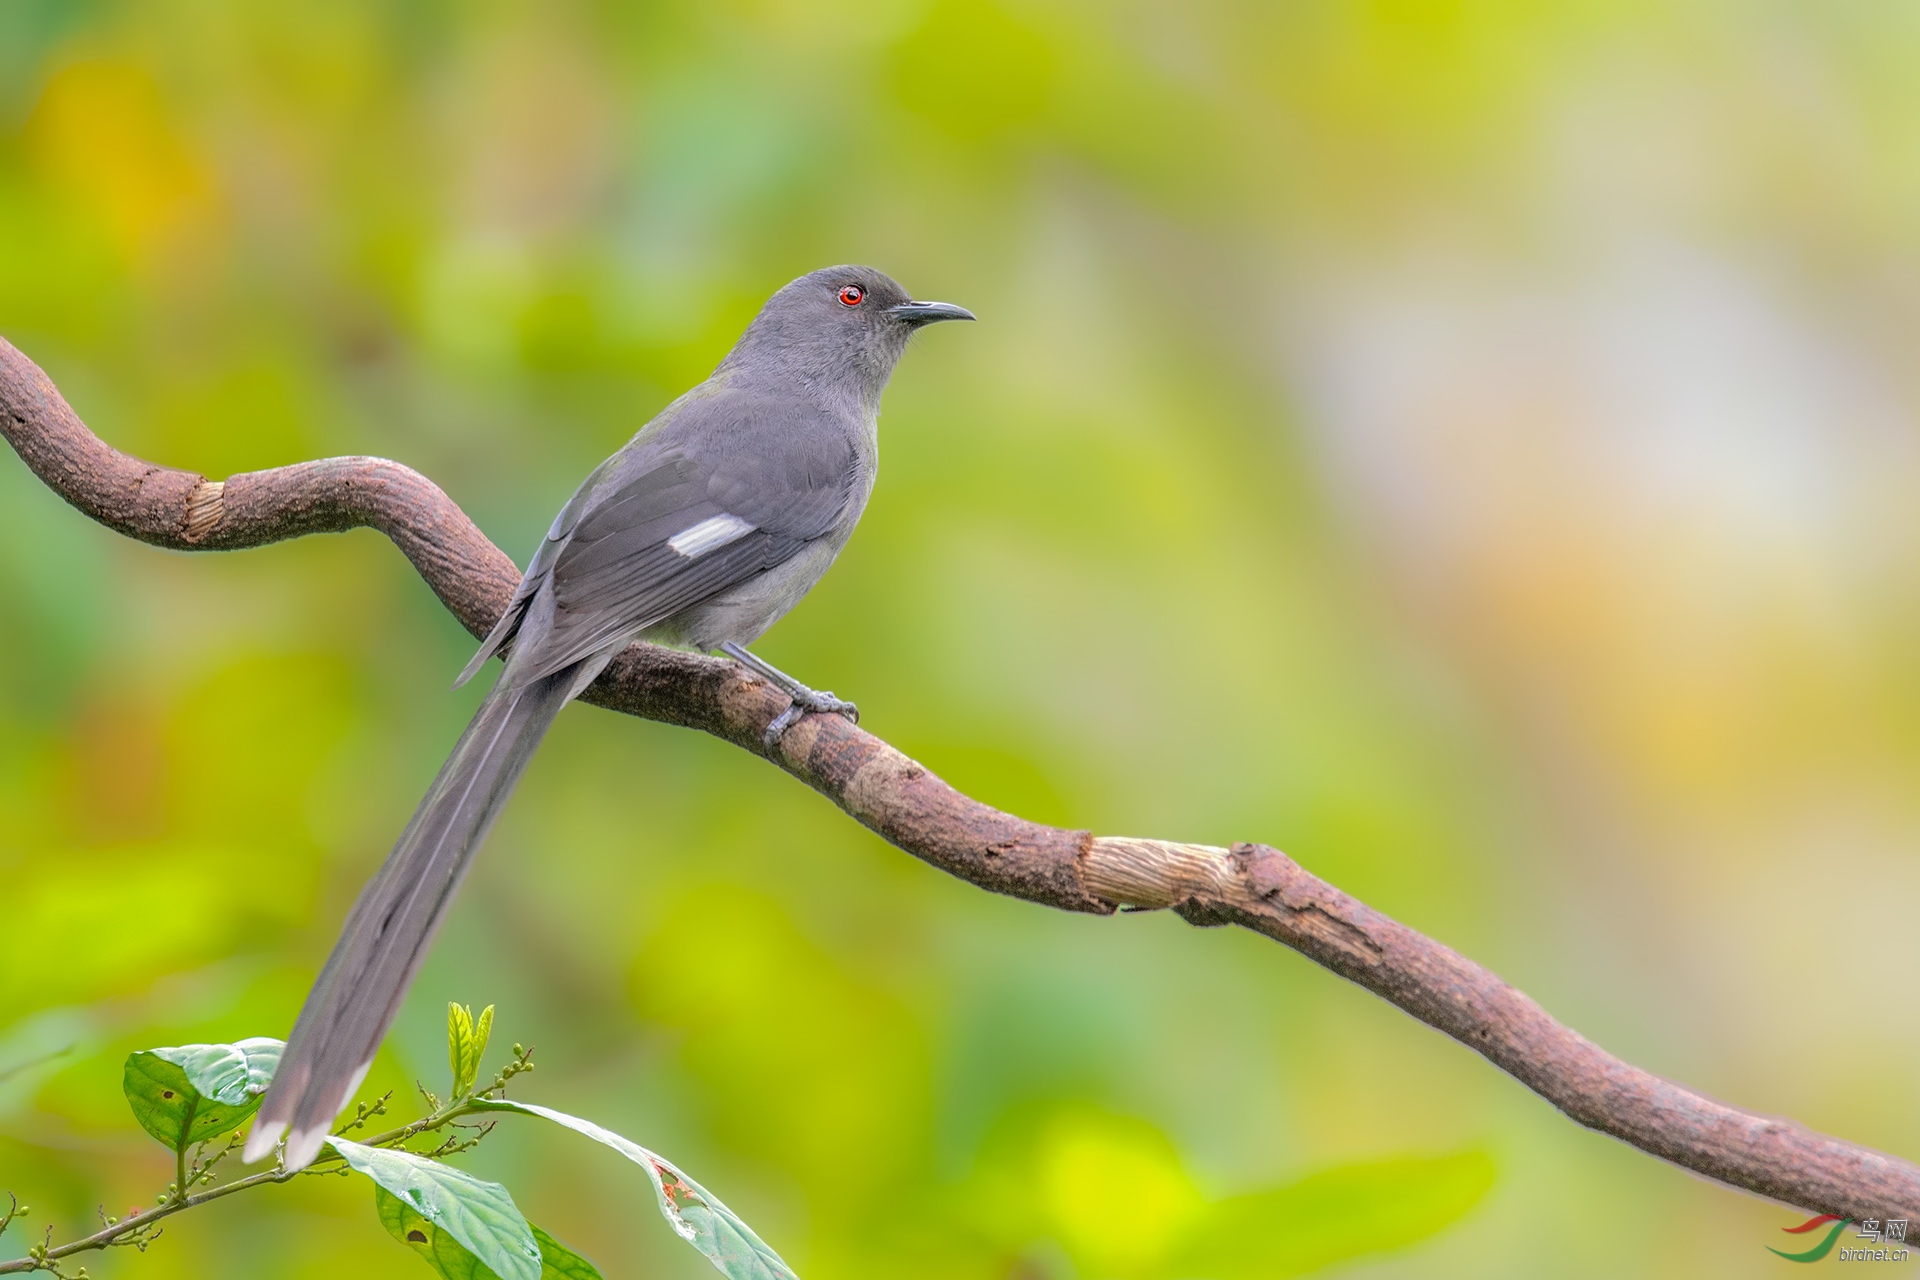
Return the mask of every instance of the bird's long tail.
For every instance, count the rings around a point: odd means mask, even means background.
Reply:
[[[301,1169],[317,1156],[333,1120],[356,1092],[425,955],[433,935],[474,854],[558,712],[584,682],[578,665],[526,684],[508,688],[505,676],[481,705],[379,872],[362,892],[295,1025],[243,1152],[249,1163],[270,1153],[282,1132],[286,1133],[285,1167]]]

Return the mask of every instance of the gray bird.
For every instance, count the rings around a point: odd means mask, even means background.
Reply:
[[[823,575],[851,535],[875,483],[880,395],[914,331],[932,322],[975,318],[958,305],[912,301],[896,282],[871,268],[841,265],[802,276],[773,295],[711,377],[678,398],[588,476],[557,516],[500,620],[459,678],[466,682],[492,655],[505,653],[505,669],[456,745],[381,869],[363,891],[297,1020],[244,1151],[249,1163],[269,1154],[284,1132],[286,1168],[309,1165],[360,1084],[479,845],[555,717],[630,641],[644,639],[728,655],[787,692],[792,704],[766,731],[769,743],[809,711],[858,717],[853,704],[805,687],[746,650]]]

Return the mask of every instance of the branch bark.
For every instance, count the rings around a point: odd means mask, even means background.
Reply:
[[[968,798],[885,742],[836,716],[808,715],[767,750],[760,733],[788,705],[785,695],[733,663],[636,643],[617,659],[583,697],[597,706],[707,732],[780,766],[897,847],[979,887],[1064,910],[1108,914],[1120,907],[1171,908],[1194,925],[1238,925],[1277,940],[1483,1055],[1576,1121],[1706,1177],[1810,1211],[1851,1217],[1920,1219],[1920,1166],[1801,1126],[1718,1103],[1614,1057],[1550,1017],[1538,1004],[1479,965],[1337,890],[1271,847],[1246,843],[1228,849],[1166,841],[1102,836],[1030,822]],[[82,513],[130,537],[177,551],[233,550],[315,533],[370,527],[392,539],[451,612],[477,637],[492,628],[520,573],[436,485],[407,467],[378,458],[333,458],[215,480],[129,458],[93,436],[35,364],[0,338],[0,431],[40,479]]]

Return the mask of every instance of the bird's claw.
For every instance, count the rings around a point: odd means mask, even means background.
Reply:
[[[858,707],[852,702],[840,699],[830,692],[820,691],[806,691],[803,696],[795,699],[795,705],[803,705],[805,710],[809,712],[825,714],[838,714],[857,725],[859,718]]]
[[[768,725],[763,734],[763,745],[771,749],[791,726],[810,713],[841,715],[854,724],[858,724],[859,714],[856,704],[838,698],[830,692],[803,689],[793,695],[790,705]]]

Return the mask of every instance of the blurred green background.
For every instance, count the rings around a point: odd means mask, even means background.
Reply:
[[[270,4],[6,0],[0,4],[0,326],[117,447],[214,476],[344,452],[393,456],[436,478],[506,550],[523,558],[580,475],[716,362],[768,292],[814,266],[863,260],[982,318],[920,339],[887,396],[880,486],[843,560],[760,652],[861,704],[865,724],[967,791],[1038,819],[1116,833],[1277,844],[1350,892],[1488,964],[1615,1053],[1721,1098],[1910,1156],[1920,1149],[1920,1030],[1909,1005],[1920,875],[1920,502],[1920,23],[1912,6],[1727,4],[879,2]],[[498,1040],[539,1044],[522,1096],[592,1117],[664,1151],[725,1198],[807,1276],[1150,1277],[1177,1273],[1178,1240],[1205,1223],[1217,1276],[1750,1276],[1794,1214],[1695,1179],[1575,1126],[1471,1053],[1263,939],[1153,915],[1092,920],[987,896],[904,857],[762,762],[697,735],[579,707],[563,715],[469,881],[371,1081],[444,1086],[444,1001],[499,1004]],[[118,1096],[131,1048],[285,1032],[356,890],[387,849],[480,693],[447,689],[472,644],[388,544],[367,531],[221,557],[166,554],[119,539],[64,508],[11,457],[0,457],[0,1173],[64,1239],[164,1186],[171,1169]],[[90,1260],[96,1275],[426,1276],[379,1228],[366,1186],[327,1178],[177,1218],[150,1253]],[[509,1124],[466,1162],[614,1277],[711,1275],[658,1221],[636,1172],[565,1133]]]

